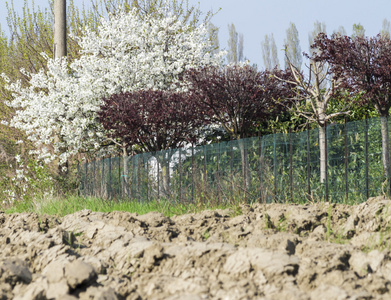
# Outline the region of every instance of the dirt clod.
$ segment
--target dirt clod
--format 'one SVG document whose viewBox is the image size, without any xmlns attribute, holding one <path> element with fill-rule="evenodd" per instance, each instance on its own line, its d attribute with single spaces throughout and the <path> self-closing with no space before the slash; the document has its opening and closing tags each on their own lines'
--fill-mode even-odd
<svg viewBox="0 0 391 300">
<path fill-rule="evenodd" d="M 391 299 L 391 201 L 379 196 L 357 206 L 322 203 L 311 205 L 266 204 L 243 205 L 241 215 L 233 216 L 231 210 L 208 211 L 169 218 L 159 213 L 153 212 L 141 216 L 124 212 L 101 213 L 85 210 L 60 218 L 30 214 L 1 214 L 0 241 L 0 299 L 127 299 L 131 300 L 154 299 L 371 299 Z"/>
</svg>

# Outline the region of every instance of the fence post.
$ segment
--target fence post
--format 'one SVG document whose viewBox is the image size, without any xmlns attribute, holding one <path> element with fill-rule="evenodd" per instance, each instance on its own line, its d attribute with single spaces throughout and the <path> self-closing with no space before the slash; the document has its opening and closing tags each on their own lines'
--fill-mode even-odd
<svg viewBox="0 0 391 300">
<path fill-rule="evenodd" d="M 391 170 L 390 166 L 390 153 L 389 148 L 390 150 L 389 139 L 389 123 L 388 125 L 389 120 L 389 116 L 387 114 L 386 118 L 387 126 L 387 137 L 388 135 L 387 141 L 388 155 L 387 159 L 389 163 L 389 165 L 386 167 L 390 170 Z M 388 198 L 389 197 L 391 196 L 391 177 L 389 173 L 388 175 L 389 177 L 387 178 L 389 186 Z"/>
<path fill-rule="evenodd" d="M 325 184 L 326 202 L 329 202 L 329 198 L 328 181 L 328 145 L 327 138 L 328 140 L 327 129 L 327 121 L 324 122 L 325 136 L 325 149 L 326 147 L 325 156 L 325 167 L 326 177 Z"/>
<path fill-rule="evenodd" d="M 159 202 L 160 200 L 160 182 L 159 167 L 159 159 L 156 158 L 157 162 L 157 185 L 158 197 Z"/>
<path fill-rule="evenodd" d="M 310 178 L 311 174 L 310 169 L 310 134 L 309 125 L 307 122 L 306 126 L 307 132 L 307 185 L 308 199 L 311 200 L 311 189 Z"/>
<path fill-rule="evenodd" d="M 79 184 L 78 195 L 80 198 L 81 194 L 82 180 L 82 176 L 80 174 L 81 173 L 80 168 L 80 162 L 78 159 L 77 168 L 77 174 L 79 174 L 80 176 Z"/>
<path fill-rule="evenodd" d="M 104 198 L 105 193 L 104 192 L 105 188 L 104 190 L 104 157 L 101 157 L 101 176 L 100 193 L 100 197 Z"/>
<path fill-rule="evenodd" d="M 192 202 L 194 202 L 194 144 L 192 144 L 192 150 L 191 148 L 192 156 L 192 177 L 191 194 Z"/>
<path fill-rule="evenodd" d="M 182 148 L 179 148 L 179 169 L 178 167 L 179 173 L 179 201 L 182 202 L 182 165 L 181 160 L 182 152 Z"/>
<path fill-rule="evenodd" d="M 148 191 L 149 187 L 148 182 L 149 177 L 148 166 L 148 157 L 144 157 L 146 156 L 146 153 L 144 153 L 143 160 L 144 158 L 145 172 L 146 186 L 147 198 L 147 202 L 149 202 L 149 189 Z"/>
<path fill-rule="evenodd" d="M 230 171 L 231 188 L 231 195 L 233 199 L 234 186 L 233 177 L 233 141 L 232 139 L 229 141 L 230 145 L 230 169 L 231 173 Z"/>
<path fill-rule="evenodd" d="M 136 154 L 137 158 L 137 171 L 137 189 L 138 199 L 140 203 L 142 199 L 142 190 L 141 185 L 142 187 L 141 180 L 142 177 L 141 174 L 142 169 L 141 164 L 141 154 Z"/>
<path fill-rule="evenodd" d="M 85 191 L 84 196 L 86 197 L 88 194 L 88 159 L 86 159 L 85 164 Z"/>
<path fill-rule="evenodd" d="M 364 132 L 365 140 L 365 173 L 366 191 L 366 199 L 370 198 L 369 197 L 369 169 L 368 150 L 368 117 L 366 113 L 365 116 L 365 128 Z"/>
<path fill-rule="evenodd" d="M 205 199 L 205 196 L 207 188 L 207 158 L 206 145 L 205 140 L 203 144 L 204 160 L 204 179 L 203 186 L 204 190 L 202 194 L 204 199 Z"/>
<path fill-rule="evenodd" d="M 345 156 L 345 195 L 346 203 L 348 200 L 348 137 L 347 124 L 347 120 L 346 115 L 344 119 L 345 129 L 344 127 L 345 135 Z"/>
<path fill-rule="evenodd" d="M 92 194 L 95 198 L 96 194 L 96 181 L 95 183 L 96 179 L 96 160 L 94 160 L 93 163 L 93 173 L 92 188 Z"/>
<path fill-rule="evenodd" d="M 111 185 L 111 154 L 108 159 L 109 164 L 108 179 L 108 198 L 111 199 L 112 199 L 112 195 L 111 190 L 112 192 Z"/>
<path fill-rule="evenodd" d="M 220 204 L 220 171 L 220 161 L 219 163 L 220 157 L 220 144 L 222 143 L 218 143 L 218 148 L 216 164 L 217 163 L 216 169 L 217 167 L 216 176 L 216 183 L 217 187 L 216 192 L 217 190 L 217 195 L 218 203 Z"/>
<path fill-rule="evenodd" d="M 292 136 L 292 128 L 290 128 L 289 131 L 289 140 L 290 162 L 290 190 L 291 202 L 293 202 L 293 153 Z"/>
<path fill-rule="evenodd" d="M 118 194 L 119 192 L 118 197 L 119 200 L 121 197 L 121 193 L 122 187 L 121 189 L 122 181 L 121 172 L 121 168 L 120 164 L 121 166 L 120 160 L 121 160 L 119 156 L 118 158 L 118 167 L 119 181 Z"/>
<path fill-rule="evenodd" d="M 247 142 L 247 140 L 243 134 L 241 141 L 239 142 L 243 143 L 243 152 L 244 150 L 243 156 L 242 167 L 244 171 L 243 173 L 243 177 L 244 185 L 243 183 L 244 189 L 244 201 L 247 202 L 248 187 L 249 188 L 251 187 L 246 185 L 248 185 L 248 184 L 247 180 L 249 179 L 250 182 L 250 178 L 248 178 L 247 179 L 247 175 L 248 169 L 247 171 L 248 163 Z M 243 167 L 244 164 L 244 169 Z M 240 150 L 240 147 L 239 148 Z"/>
<path fill-rule="evenodd" d="M 274 162 L 273 166 L 274 172 L 274 198 L 276 202 L 277 200 L 277 167 L 276 150 L 276 132 L 274 129 L 273 140 L 273 148 Z"/>
<path fill-rule="evenodd" d="M 262 199 L 262 156 L 261 158 L 262 152 L 262 145 L 261 132 L 259 132 L 258 137 L 258 148 L 259 166 L 259 176 L 260 184 L 259 188 L 260 202 L 261 204 L 262 202 L 266 203 L 266 196 L 263 202 Z"/>
<path fill-rule="evenodd" d="M 131 153 L 131 155 L 127 157 L 126 164 L 128 164 L 128 165 L 126 169 L 128 170 L 128 174 L 124 174 L 127 175 L 128 180 L 126 188 L 126 191 L 129 201 L 132 201 L 132 188 L 133 174 L 133 170 L 132 159 L 134 155 L 134 153 Z M 126 184 L 126 179 L 125 182 Z"/>
</svg>

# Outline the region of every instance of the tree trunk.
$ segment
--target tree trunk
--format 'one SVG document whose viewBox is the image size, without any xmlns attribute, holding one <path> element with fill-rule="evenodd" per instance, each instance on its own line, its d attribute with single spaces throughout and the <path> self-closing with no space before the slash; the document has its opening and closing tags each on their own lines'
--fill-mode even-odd
<svg viewBox="0 0 391 300">
<path fill-rule="evenodd" d="M 170 170 L 169 163 L 171 155 L 169 154 L 167 154 L 167 160 L 166 158 L 165 160 L 163 155 L 162 168 L 162 174 L 163 184 L 164 194 L 165 196 L 169 196 L 170 194 Z M 170 150 L 165 150 L 168 151 Z"/>
<path fill-rule="evenodd" d="M 247 149 L 246 149 L 245 145 L 246 141 L 243 139 L 239 140 L 238 141 L 238 142 L 241 154 L 242 168 L 242 174 L 244 185 L 245 190 L 247 193 L 247 191 L 251 185 L 251 176 L 249 168 L 248 155 Z"/>
<path fill-rule="evenodd" d="M 389 137 L 388 120 L 388 116 L 386 115 L 380 117 L 381 123 L 382 146 L 382 158 L 384 174 L 387 179 L 390 179 L 390 169 L 389 148 Z"/>
<path fill-rule="evenodd" d="M 327 164 L 326 157 L 326 150 L 327 152 L 326 145 L 326 130 L 325 126 L 319 126 L 319 140 L 320 160 L 320 182 L 323 183 L 325 182 L 326 178 L 326 162 Z"/>
<path fill-rule="evenodd" d="M 67 55 L 66 42 L 66 0 L 54 0 L 54 14 L 55 18 L 54 31 L 54 58 L 59 58 Z"/>
<path fill-rule="evenodd" d="M 160 156 L 158 153 L 155 157 L 157 162 L 159 172 L 157 174 L 158 185 L 160 193 L 161 197 L 162 196 L 168 197 L 170 194 L 170 178 L 169 161 L 171 156 L 170 153 L 161 153 Z M 168 152 L 168 150 L 164 151 Z M 166 160 L 166 156 L 167 154 L 167 158 Z"/>
<path fill-rule="evenodd" d="M 121 180 L 120 179 L 120 184 L 123 184 L 123 194 L 127 196 L 129 195 L 129 178 L 128 176 L 129 172 L 128 163 L 129 157 L 125 146 L 124 145 L 122 149 L 123 151 L 123 174 Z"/>
</svg>

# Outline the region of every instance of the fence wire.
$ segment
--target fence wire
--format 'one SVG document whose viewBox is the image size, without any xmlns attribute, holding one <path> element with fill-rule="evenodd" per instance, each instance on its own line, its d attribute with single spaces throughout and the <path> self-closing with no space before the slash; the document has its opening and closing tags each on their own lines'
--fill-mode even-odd
<svg viewBox="0 0 391 300">
<path fill-rule="evenodd" d="M 382 142 L 380 117 L 359 121 L 342 124 L 328 125 L 326 129 L 326 180 L 320 181 L 320 162 L 319 129 L 287 134 L 281 133 L 194 147 L 188 147 L 157 152 L 137 154 L 131 157 L 113 157 L 87 162 L 79 166 L 80 182 L 80 193 L 84 196 L 95 196 L 110 199 L 129 199 L 141 201 L 153 201 L 164 199 L 181 202 L 210 201 L 221 203 L 237 199 L 244 199 L 250 202 L 293 202 L 302 203 L 304 199 L 315 200 L 325 200 L 335 202 L 361 202 L 372 196 L 390 192 L 390 181 L 384 175 L 382 160 Z"/>
</svg>

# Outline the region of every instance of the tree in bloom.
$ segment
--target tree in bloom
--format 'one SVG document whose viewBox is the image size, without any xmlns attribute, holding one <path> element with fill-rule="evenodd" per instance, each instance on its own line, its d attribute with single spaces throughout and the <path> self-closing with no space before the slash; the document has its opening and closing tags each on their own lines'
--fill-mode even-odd
<svg viewBox="0 0 391 300">
<path fill-rule="evenodd" d="M 109 132 L 108 135 L 113 142 L 118 144 L 123 150 L 124 170 L 124 175 L 128 174 L 127 166 L 128 152 L 136 148 L 140 151 L 147 152 L 153 152 L 175 148 L 182 147 L 187 143 L 194 143 L 198 135 L 198 129 L 205 123 L 200 116 L 201 114 L 195 102 L 190 98 L 188 93 L 153 90 L 140 90 L 140 91 L 116 94 L 104 99 L 104 103 L 98 113 L 99 120 L 105 129 Z M 163 182 L 164 189 L 168 194 L 169 188 L 169 165 L 162 165 L 164 173 Z M 125 186 L 127 186 L 127 177 L 125 177 Z M 159 161 L 158 157 L 155 158 Z"/>
<path fill-rule="evenodd" d="M 318 49 L 314 58 L 317 61 L 323 61 L 329 63 L 331 70 L 335 77 L 343 83 L 343 86 L 349 88 L 350 92 L 354 94 L 361 94 L 361 97 L 365 102 L 373 104 L 381 118 L 382 150 L 384 172 L 387 178 L 391 177 L 390 163 L 389 158 L 389 129 L 387 120 L 391 106 L 391 40 L 380 36 L 371 37 L 357 36 L 353 38 L 347 36 L 333 35 L 329 38 L 324 34 L 319 34 L 311 47 Z"/>
<path fill-rule="evenodd" d="M 142 89 L 173 90 L 179 91 L 187 87 L 179 84 L 178 78 L 188 69 L 206 65 L 220 65 L 225 53 L 210 54 L 213 47 L 208 40 L 207 29 L 203 24 L 196 27 L 187 24 L 168 11 L 161 11 L 161 17 L 157 18 L 147 15 L 140 16 L 135 8 L 126 13 L 119 13 L 107 20 L 103 20 L 97 31 L 92 31 L 87 28 L 82 38 L 76 38 L 81 48 L 81 57 L 68 64 L 67 59 L 47 59 L 47 71 L 42 70 L 35 74 L 25 73 L 30 77 L 29 86 L 24 89 L 20 81 L 8 84 L 8 88 L 13 92 L 13 100 L 7 104 L 18 110 L 9 125 L 24 130 L 39 149 L 39 157 L 50 161 L 58 156 L 63 164 L 71 155 L 80 152 L 103 152 L 102 147 L 108 140 L 106 129 L 99 123 L 97 115 L 105 97 L 116 94 L 136 91 Z M 54 152 L 49 151 L 48 145 L 53 146 Z"/>
<path fill-rule="evenodd" d="M 243 138 L 251 134 L 258 123 L 261 121 L 274 118 L 284 110 L 283 101 L 291 95 L 290 84 L 281 81 L 271 76 L 274 72 L 283 78 L 289 78 L 290 74 L 289 72 L 275 70 L 258 72 L 255 68 L 247 65 L 230 65 L 223 68 L 214 66 L 208 66 L 196 69 L 192 69 L 186 72 L 183 79 L 189 82 L 190 86 L 189 92 L 204 113 L 208 121 L 222 126 L 232 139 L 238 139 Z M 245 150 L 241 143 L 242 167 L 243 176 L 246 180 L 246 186 L 250 185 L 250 179 L 249 169 L 245 167 L 248 164 Z"/>
</svg>

